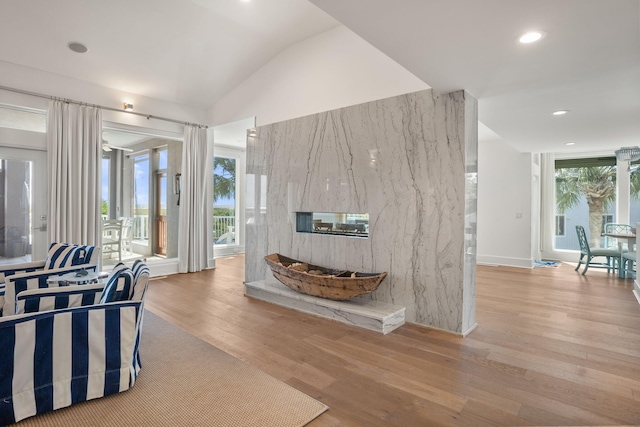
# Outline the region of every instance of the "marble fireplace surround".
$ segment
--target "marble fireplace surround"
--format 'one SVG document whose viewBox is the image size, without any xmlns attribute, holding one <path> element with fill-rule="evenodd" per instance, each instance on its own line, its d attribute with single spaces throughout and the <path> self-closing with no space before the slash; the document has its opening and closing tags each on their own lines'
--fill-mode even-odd
<svg viewBox="0 0 640 427">
<path fill-rule="evenodd" d="M 249 134 L 247 144 L 247 208 L 245 282 L 275 280 L 262 257 L 274 252 L 321 266 L 367 272 L 388 272 L 388 276 L 374 293 L 361 298 L 404 307 L 407 321 L 464 335 L 475 327 L 475 282 L 477 166 L 477 101 L 463 90 L 443 95 L 426 90 L 316 114 L 260 127 Z M 361 238 L 296 232 L 296 212 L 369 212 L 369 238 Z"/>
</svg>

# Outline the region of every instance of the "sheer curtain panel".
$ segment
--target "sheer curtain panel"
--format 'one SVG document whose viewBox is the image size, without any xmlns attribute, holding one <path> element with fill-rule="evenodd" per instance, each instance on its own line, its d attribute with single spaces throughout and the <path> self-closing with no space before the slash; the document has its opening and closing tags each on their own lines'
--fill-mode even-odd
<svg viewBox="0 0 640 427">
<path fill-rule="evenodd" d="M 185 125 L 181 173 L 181 196 L 179 212 L 179 233 L 178 246 L 179 268 L 180 273 L 201 271 L 207 267 L 207 221 L 206 196 L 207 180 L 211 171 L 211 162 L 208 156 L 207 147 L 206 129 L 195 126 Z"/>
<path fill-rule="evenodd" d="M 48 233 L 50 242 L 65 242 L 77 244 L 101 246 L 101 190 L 100 186 L 101 168 L 101 143 L 102 113 L 101 109 L 84 105 L 77 105 L 55 100 L 49 102 L 47 134 L 49 189 Z"/>
</svg>

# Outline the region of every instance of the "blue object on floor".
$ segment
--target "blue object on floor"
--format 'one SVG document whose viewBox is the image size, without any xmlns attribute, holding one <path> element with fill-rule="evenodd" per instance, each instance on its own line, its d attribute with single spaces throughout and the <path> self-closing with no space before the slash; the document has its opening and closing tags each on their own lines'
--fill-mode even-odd
<svg viewBox="0 0 640 427">
<path fill-rule="evenodd" d="M 560 264 L 561 263 L 550 261 L 543 261 L 535 260 L 534 263 L 534 267 L 543 267 L 554 268 L 559 266 Z"/>
</svg>

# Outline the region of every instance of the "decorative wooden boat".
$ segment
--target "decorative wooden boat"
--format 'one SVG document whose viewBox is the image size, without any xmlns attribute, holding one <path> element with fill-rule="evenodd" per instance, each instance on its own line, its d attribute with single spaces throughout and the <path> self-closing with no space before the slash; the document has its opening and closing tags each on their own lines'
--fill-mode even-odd
<svg viewBox="0 0 640 427">
<path fill-rule="evenodd" d="M 275 253 L 264 257 L 273 274 L 278 280 L 288 287 L 299 292 L 318 297 L 336 300 L 345 300 L 373 292 L 387 276 L 387 272 L 379 273 L 364 273 L 333 269 L 317 266 L 302 262 Z"/>
</svg>

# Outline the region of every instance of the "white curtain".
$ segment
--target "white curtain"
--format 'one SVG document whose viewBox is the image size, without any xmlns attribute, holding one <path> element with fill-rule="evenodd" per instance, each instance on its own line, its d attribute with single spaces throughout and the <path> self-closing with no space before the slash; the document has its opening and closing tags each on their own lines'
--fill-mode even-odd
<svg viewBox="0 0 640 427">
<path fill-rule="evenodd" d="M 101 109 L 83 105 L 81 106 L 60 101 L 49 101 L 47 137 L 49 190 L 48 233 L 50 242 L 61 242 L 101 246 L 101 143 L 102 113 Z"/>
<path fill-rule="evenodd" d="M 179 264 L 179 272 L 183 273 L 201 271 L 207 267 L 207 226 L 206 191 L 211 162 L 207 154 L 207 146 L 206 129 L 201 127 L 185 125 L 182 159 L 181 178 L 181 190 L 179 214 L 178 250 Z"/>
<path fill-rule="evenodd" d="M 541 210 L 540 214 L 541 222 L 541 236 L 540 241 L 541 251 L 548 254 L 554 250 L 555 232 L 555 155 L 552 153 L 542 153 L 540 161 L 541 197 Z"/>
</svg>

